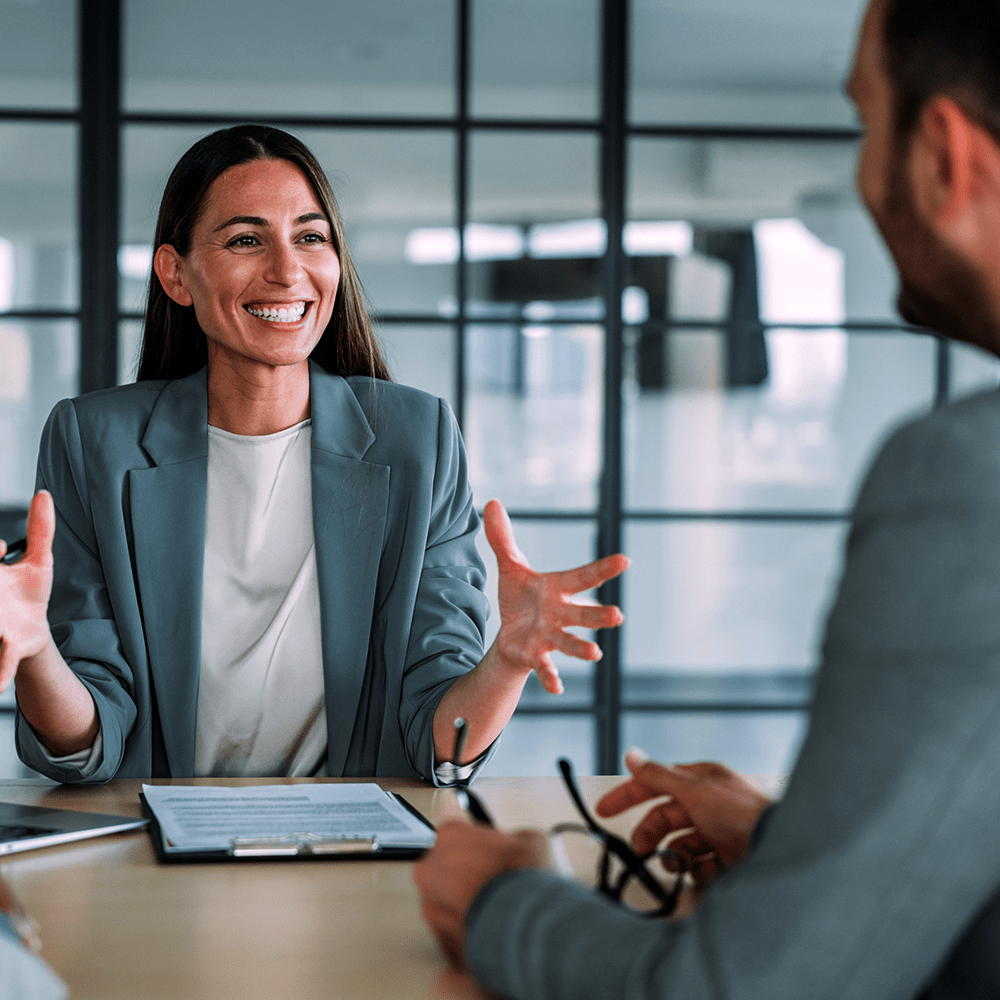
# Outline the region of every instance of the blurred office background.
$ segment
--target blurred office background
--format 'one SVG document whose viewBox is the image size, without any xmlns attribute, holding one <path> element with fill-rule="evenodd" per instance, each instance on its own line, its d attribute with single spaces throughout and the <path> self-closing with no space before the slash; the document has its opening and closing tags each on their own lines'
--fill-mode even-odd
<svg viewBox="0 0 1000 1000">
<path fill-rule="evenodd" d="M 892 424 L 957 394 L 997 383 L 997 365 L 973 351 L 902 331 L 893 308 L 895 285 L 890 263 L 853 191 L 857 125 L 842 90 L 863 0 L 242 0 L 0 1 L 0 534 L 15 535 L 31 492 L 40 425 L 58 398 L 133 379 L 157 204 L 168 170 L 191 141 L 220 126 L 252 118 L 292 129 L 314 149 L 332 180 L 395 377 L 449 399 L 463 425 L 478 504 L 499 496 L 511 512 L 521 547 L 540 570 L 564 568 L 622 548 L 634 565 L 605 595 L 623 606 L 626 624 L 601 638 L 605 658 L 596 666 L 562 661 L 567 693 L 555 699 L 531 684 L 490 772 L 553 773 L 555 756 L 569 754 L 582 772 L 617 772 L 622 751 L 635 743 L 664 760 L 718 758 L 755 773 L 786 770 L 803 734 L 823 616 L 837 579 L 851 498 L 868 456 Z M 23 774 L 12 753 L 10 694 L 0 704 L 0 775 Z"/>
</svg>

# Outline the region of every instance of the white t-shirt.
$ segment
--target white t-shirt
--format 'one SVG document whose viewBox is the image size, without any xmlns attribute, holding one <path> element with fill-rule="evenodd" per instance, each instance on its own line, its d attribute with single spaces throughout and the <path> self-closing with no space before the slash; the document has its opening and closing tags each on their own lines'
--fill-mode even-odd
<svg viewBox="0 0 1000 1000">
<path fill-rule="evenodd" d="M 195 776 L 292 776 L 313 774 L 324 761 L 327 742 L 319 600 L 311 501 L 310 420 L 265 437 L 237 435 L 209 426 L 208 468 L 200 668 L 196 721 Z"/>
</svg>

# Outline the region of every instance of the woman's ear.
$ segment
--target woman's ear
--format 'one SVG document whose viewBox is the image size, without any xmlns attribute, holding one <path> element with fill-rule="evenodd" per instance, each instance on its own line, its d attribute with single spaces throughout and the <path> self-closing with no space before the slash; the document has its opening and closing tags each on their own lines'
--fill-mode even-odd
<svg viewBox="0 0 1000 1000">
<path fill-rule="evenodd" d="M 193 304 L 193 299 L 185 284 L 183 272 L 183 259 L 171 245 L 164 244 L 156 249 L 153 260 L 153 269 L 165 292 L 173 301 L 182 306 L 188 306 Z"/>
</svg>

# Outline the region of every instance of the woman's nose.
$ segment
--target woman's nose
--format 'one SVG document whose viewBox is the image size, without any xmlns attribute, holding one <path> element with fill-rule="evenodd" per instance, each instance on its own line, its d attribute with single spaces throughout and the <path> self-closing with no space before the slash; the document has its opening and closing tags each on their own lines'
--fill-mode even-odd
<svg viewBox="0 0 1000 1000">
<path fill-rule="evenodd" d="M 264 276 L 265 280 L 275 283 L 288 286 L 292 285 L 298 280 L 302 273 L 302 267 L 293 247 L 276 241 L 268 250 Z"/>
</svg>

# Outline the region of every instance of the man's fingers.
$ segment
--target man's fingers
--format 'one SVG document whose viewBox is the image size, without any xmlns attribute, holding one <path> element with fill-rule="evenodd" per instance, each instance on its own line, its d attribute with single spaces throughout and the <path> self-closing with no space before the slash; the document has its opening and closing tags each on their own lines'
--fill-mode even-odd
<svg viewBox="0 0 1000 1000">
<path fill-rule="evenodd" d="M 39 491 L 32 499 L 27 516 L 27 546 L 23 560 L 42 566 L 52 563 L 52 544 L 55 532 L 55 512 L 51 495 L 46 491 Z"/>
<path fill-rule="evenodd" d="M 633 807 L 654 798 L 660 797 L 662 793 L 649 787 L 633 778 L 616 787 L 602 797 L 594 807 L 597 814 L 603 817 L 612 817 Z"/>
<path fill-rule="evenodd" d="M 632 841 L 638 853 L 645 854 L 655 849 L 667 835 L 675 831 L 692 829 L 691 819 L 679 804 L 672 800 L 655 807 L 648 812 L 632 832 Z M 686 843 L 689 837 L 698 835 L 690 834 L 679 839 Z"/>
</svg>

